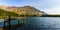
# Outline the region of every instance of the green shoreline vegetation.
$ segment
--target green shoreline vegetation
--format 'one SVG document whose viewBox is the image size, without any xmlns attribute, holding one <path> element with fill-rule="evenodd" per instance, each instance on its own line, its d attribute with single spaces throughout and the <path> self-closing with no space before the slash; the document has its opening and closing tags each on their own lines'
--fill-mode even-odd
<svg viewBox="0 0 60 30">
<path fill-rule="evenodd" d="M 2 9 L 0 9 L 0 19 L 1 19 L 8 16 L 9 15 L 13 17 L 17 17 L 19 15 L 17 14 L 12 12 L 6 11 Z"/>
</svg>

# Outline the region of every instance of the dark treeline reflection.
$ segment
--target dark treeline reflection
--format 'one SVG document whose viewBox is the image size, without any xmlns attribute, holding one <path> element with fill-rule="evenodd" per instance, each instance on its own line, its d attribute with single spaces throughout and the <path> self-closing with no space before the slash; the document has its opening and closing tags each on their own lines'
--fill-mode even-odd
<svg viewBox="0 0 60 30">
<path fill-rule="evenodd" d="M 40 17 L 60 17 L 60 15 L 43 15 Z"/>
</svg>

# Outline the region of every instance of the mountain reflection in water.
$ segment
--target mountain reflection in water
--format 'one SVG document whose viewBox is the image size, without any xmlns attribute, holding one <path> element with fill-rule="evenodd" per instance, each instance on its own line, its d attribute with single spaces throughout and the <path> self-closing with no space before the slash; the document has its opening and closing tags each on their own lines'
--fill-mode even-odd
<svg viewBox="0 0 60 30">
<path fill-rule="evenodd" d="M 18 30 L 16 29 L 25 30 L 60 30 L 60 17 L 27 17 L 26 21 L 25 19 L 24 22 L 26 24 L 19 27 L 13 28 L 10 30 Z M 18 23 L 17 20 L 13 20 L 9 23 L 13 24 L 17 24 Z M 23 21 L 21 20 L 19 20 L 19 23 L 23 23 Z M 0 22 L 0 24 L 1 24 L 1 23 Z"/>
</svg>

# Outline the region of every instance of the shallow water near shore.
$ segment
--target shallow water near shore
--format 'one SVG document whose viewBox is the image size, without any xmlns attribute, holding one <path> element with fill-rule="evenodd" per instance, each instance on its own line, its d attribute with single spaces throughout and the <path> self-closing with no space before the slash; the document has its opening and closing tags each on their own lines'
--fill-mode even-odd
<svg viewBox="0 0 60 30">
<path fill-rule="evenodd" d="M 13 30 L 18 30 L 16 29 L 25 30 L 60 30 L 60 17 L 26 17 L 28 18 L 24 20 L 25 22 L 24 23 L 26 24 L 20 27 L 13 28 Z M 11 21 L 11 24 L 17 24 L 18 22 L 17 20 L 13 20 L 15 21 Z M 22 23 L 24 22 L 22 21 L 21 19 L 19 22 Z M 2 24 L 3 23 L 0 23 L 0 27 Z"/>
</svg>

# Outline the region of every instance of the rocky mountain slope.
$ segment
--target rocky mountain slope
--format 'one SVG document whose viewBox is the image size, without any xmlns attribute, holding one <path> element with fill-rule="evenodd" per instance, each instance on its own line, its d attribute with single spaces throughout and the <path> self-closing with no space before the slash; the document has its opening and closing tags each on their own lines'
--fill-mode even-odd
<svg viewBox="0 0 60 30">
<path fill-rule="evenodd" d="M 42 15 L 42 11 L 40 11 L 33 7 L 29 6 L 18 7 L 12 6 L 0 6 L 0 8 L 4 9 L 4 10 L 16 13 L 19 15 L 30 15 L 28 16 L 32 15 L 41 16 Z"/>
</svg>

